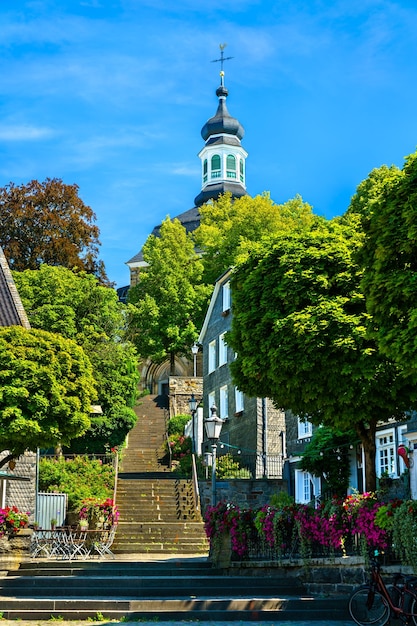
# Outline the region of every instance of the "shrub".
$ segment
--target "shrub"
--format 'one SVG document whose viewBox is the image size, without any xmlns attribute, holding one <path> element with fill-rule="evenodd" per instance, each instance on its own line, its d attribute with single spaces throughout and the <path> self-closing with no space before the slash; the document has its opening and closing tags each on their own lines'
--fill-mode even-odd
<svg viewBox="0 0 417 626">
<path fill-rule="evenodd" d="M 239 461 L 234 458 L 230 453 L 229 453 L 216 457 L 216 474 L 218 479 L 230 479 L 237 478 L 248 479 L 252 477 L 250 470 L 240 465 Z"/>
<path fill-rule="evenodd" d="M 185 414 L 179 414 L 170 418 L 168 425 L 168 435 L 183 435 L 185 430 L 186 425 L 190 420 L 192 416 Z"/>
<path fill-rule="evenodd" d="M 104 464 L 98 459 L 93 459 L 83 456 L 77 456 L 73 459 L 66 459 L 65 457 L 41 458 L 39 469 L 39 490 L 47 492 L 62 492 L 67 494 L 69 510 L 76 511 L 80 509 L 84 500 L 91 499 L 98 501 L 103 501 L 113 496 L 115 477 L 113 465 L 109 464 Z"/>
</svg>

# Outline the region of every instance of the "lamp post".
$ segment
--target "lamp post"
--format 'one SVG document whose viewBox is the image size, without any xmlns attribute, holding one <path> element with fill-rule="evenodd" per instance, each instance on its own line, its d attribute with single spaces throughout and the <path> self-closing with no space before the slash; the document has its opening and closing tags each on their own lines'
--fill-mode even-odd
<svg viewBox="0 0 417 626">
<path fill-rule="evenodd" d="M 189 406 L 189 408 L 192 418 L 192 454 L 195 454 L 196 449 L 195 442 L 195 416 L 197 412 L 198 402 L 194 395 L 195 394 L 192 394 L 188 402 Z"/>
<path fill-rule="evenodd" d="M 195 341 L 193 345 L 191 348 L 191 349 L 193 356 L 193 360 L 194 370 L 193 368 L 194 374 L 194 379 L 196 376 L 196 361 L 197 355 L 199 348 L 197 343 Z"/>
<path fill-rule="evenodd" d="M 205 420 L 205 427 L 207 438 L 211 441 L 212 455 L 212 507 L 216 506 L 216 462 L 217 444 L 220 437 L 221 431 L 224 421 L 217 414 L 217 408 L 214 404 L 211 408 L 211 417 Z"/>
</svg>

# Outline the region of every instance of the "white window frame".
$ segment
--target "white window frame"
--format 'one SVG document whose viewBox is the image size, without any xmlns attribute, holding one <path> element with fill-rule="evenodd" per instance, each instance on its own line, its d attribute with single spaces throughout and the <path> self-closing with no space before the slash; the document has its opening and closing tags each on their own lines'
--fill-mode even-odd
<svg viewBox="0 0 417 626">
<path fill-rule="evenodd" d="M 215 406 L 215 392 L 213 391 L 208 394 L 208 401 L 209 413 L 208 417 L 211 417 L 211 410 L 212 406 Z"/>
<path fill-rule="evenodd" d="M 231 281 L 228 281 L 223 285 L 222 290 L 222 309 L 223 313 L 224 313 L 230 310 L 231 306 L 230 282 Z"/>
<path fill-rule="evenodd" d="M 235 389 L 235 412 L 238 413 L 243 411 L 244 409 L 244 395 L 236 386 Z"/>
<path fill-rule="evenodd" d="M 321 479 L 312 475 L 308 472 L 305 472 L 301 470 L 295 470 L 295 500 L 297 503 L 306 504 L 319 497 L 321 493 Z"/>
<path fill-rule="evenodd" d="M 215 371 L 216 367 L 216 340 L 214 340 L 209 343 L 208 350 L 208 373 Z"/>
<path fill-rule="evenodd" d="M 298 439 L 308 438 L 312 436 L 313 428 L 313 426 L 311 422 L 307 420 L 302 419 L 298 416 Z"/>
<path fill-rule="evenodd" d="M 225 340 L 225 333 L 222 333 L 219 337 L 219 364 L 218 362 L 219 367 L 223 365 L 227 364 L 227 344 Z"/>
<path fill-rule="evenodd" d="M 376 433 L 376 469 L 377 477 L 380 478 L 383 473 L 387 472 L 389 477 L 394 478 L 398 478 L 401 473 L 405 471 L 406 467 L 402 459 L 398 459 L 397 448 L 399 444 L 406 442 L 406 431 L 407 427 L 405 425 L 398 428 L 397 433 L 395 426 L 389 429 L 385 429 Z"/>
<path fill-rule="evenodd" d="M 219 392 L 220 396 L 219 417 L 222 419 L 228 419 L 229 415 L 228 400 L 228 387 L 229 386 L 225 385 L 221 387 L 220 386 Z"/>
</svg>

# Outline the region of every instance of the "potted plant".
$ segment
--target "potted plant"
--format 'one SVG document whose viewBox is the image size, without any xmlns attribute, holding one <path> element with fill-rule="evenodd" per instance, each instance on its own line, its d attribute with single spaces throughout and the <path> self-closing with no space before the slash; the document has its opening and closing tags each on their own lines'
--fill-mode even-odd
<svg viewBox="0 0 417 626">
<path fill-rule="evenodd" d="M 50 520 L 51 530 L 55 530 L 55 528 L 57 524 L 57 519 L 55 518 L 53 518 Z"/>
</svg>

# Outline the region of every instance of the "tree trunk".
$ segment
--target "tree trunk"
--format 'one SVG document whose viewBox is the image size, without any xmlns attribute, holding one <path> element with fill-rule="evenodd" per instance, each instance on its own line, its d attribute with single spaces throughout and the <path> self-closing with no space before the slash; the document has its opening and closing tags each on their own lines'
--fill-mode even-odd
<svg viewBox="0 0 417 626">
<path fill-rule="evenodd" d="M 170 355 L 170 375 L 173 376 L 175 375 L 175 353 L 171 352 Z"/>
<path fill-rule="evenodd" d="M 356 427 L 363 446 L 365 461 L 365 490 L 373 492 L 376 491 L 377 484 L 376 467 L 376 444 L 375 440 L 377 420 L 371 420 L 367 428 L 366 428 L 364 424 L 360 424 Z"/>
</svg>

